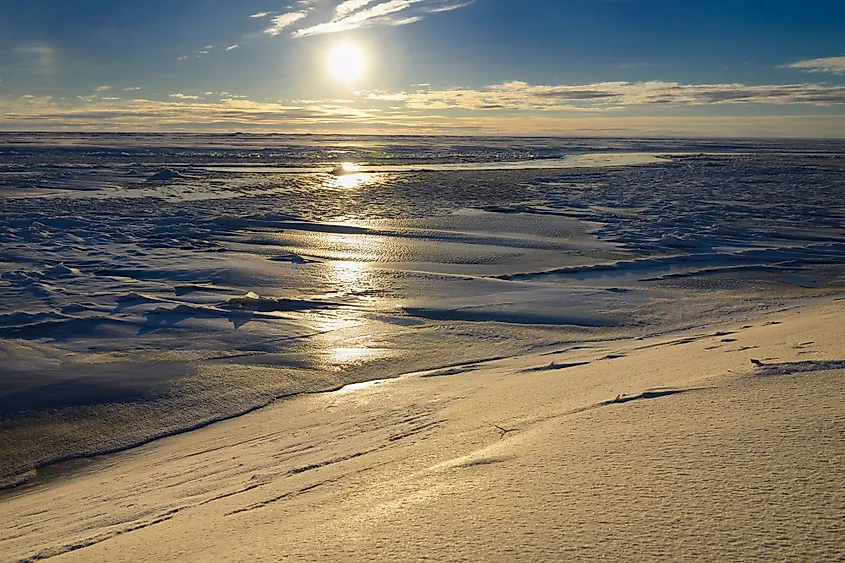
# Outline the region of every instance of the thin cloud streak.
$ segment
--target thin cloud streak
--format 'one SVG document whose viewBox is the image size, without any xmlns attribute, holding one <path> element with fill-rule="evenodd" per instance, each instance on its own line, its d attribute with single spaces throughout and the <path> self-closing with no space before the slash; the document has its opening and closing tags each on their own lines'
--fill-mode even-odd
<svg viewBox="0 0 845 563">
<path fill-rule="evenodd" d="M 446 5 L 441 7 L 435 7 L 424 10 L 428 13 L 439 13 L 451 11 L 468 6 L 474 3 L 476 0 L 471 0 L 464 2 L 450 5 Z"/>
<path fill-rule="evenodd" d="M 600 117 L 558 112 L 500 114 L 480 111 L 467 115 L 407 110 L 397 112 L 370 107 L 365 109 L 348 106 L 349 100 L 288 102 L 256 102 L 230 95 L 217 101 L 196 100 L 186 95 L 175 96 L 165 101 L 144 99 L 115 100 L 92 97 L 83 105 L 70 106 L 53 98 L 28 95 L 16 99 L 0 98 L 0 130 L 168 130 L 196 130 L 209 129 L 227 131 L 247 129 L 269 131 L 308 132 L 410 132 L 415 134 L 472 133 L 499 134 L 653 135 L 838 137 L 845 126 L 845 116 L 839 115 L 730 117 L 614 116 Z M 385 95 L 383 103 L 392 104 Z"/>
<path fill-rule="evenodd" d="M 272 25 L 263 32 L 269 35 L 274 36 L 281 34 L 284 29 L 291 26 L 300 20 L 308 16 L 308 11 L 301 11 L 297 12 L 291 12 L 279 15 L 272 18 Z"/>
<path fill-rule="evenodd" d="M 801 70 L 807 72 L 820 72 L 840 74 L 845 74 L 845 56 L 822 58 L 803 60 L 787 64 L 781 66 L 781 68 L 789 68 Z"/>
<path fill-rule="evenodd" d="M 845 87 L 810 84 L 748 86 L 741 84 L 688 85 L 672 82 L 655 81 L 638 83 L 626 82 L 611 82 L 581 85 L 531 85 L 524 82 L 514 81 L 479 89 L 456 89 L 420 91 L 406 94 L 405 104 L 408 108 L 424 110 L 462 109 L 469 110 L 590 111 L 615 109 L 630 106 L 740 104 L 807 104 L 821 106 L 845 105 Z"/>
<path fill-rule="evenodd" d="M 4 111 L 0 115 L 0 123 L 14 121 L 44 121 L 55 120 L 57 124 L 90 122 L 91 128 L 103 125 L 120 125 L 130 121 L 134 124 L 154 128 L 174 123 L 193 124 L 214 121 L 230 121 L 234 124 L 276 125 L 305 120 L 316 123 L 326 120 L 364 123 L 377 114 L 379 110 L 354 108 L 330 102 L 313 102 L 307 105 L 297 105 L 272 102 L 256 102 L 238 97 L 228 97 L 215 101 L 206 101 L 200 96 L 175 93 L 168 96 L 174 101 L 139 99 L 118 100 L 114 98 L 85 97 L 88 104 L 74 107 L 58 103 L 51 97 L 24 96 L 14 100 L 4 100 Z"/>
<path fill-rule="evenodd" d="M 360 9 L 365 7 L 376 0 L 345 0 L 335 8 L 335 14 L 337 18 L 342 18 Z"/>
<path fill-rule="evenodd" d="M 333 33 L 376 25 L 386 25 L 397 26 L 410 24 L 421 20 L 426 15 L 454 10 L 469 5 L 474 1 L 458 3 L 454 1 L 430 0 L 345 0 L 335 8 L 334 17 L 329 21 L 298 29 L 292 35 L 296 37 L 304 37 L 321 34 Z"/>
<path fill-rule="evenodd" d="M 13 53 L 22 65 L 22 68 L 35 73 L 45 75 L 53 75 L 58 69 L 58 54 L 56 49 L 51 45 L 44 43 L 25 43 L 17 46 L 13 49 Z"/>
</svg>

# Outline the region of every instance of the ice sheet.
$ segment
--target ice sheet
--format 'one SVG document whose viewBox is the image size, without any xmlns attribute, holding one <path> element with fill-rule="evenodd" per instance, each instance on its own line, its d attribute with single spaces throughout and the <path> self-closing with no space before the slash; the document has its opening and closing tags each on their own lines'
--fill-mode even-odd
<svg viewBox="0 0 845 563">
<path fill-rule="evenodd" d="M 1 479 L 6 485 L 30 477 L 34 467 L 65 458 L 115 450 L 256 408 L 279 398 L 560 344 L 649 335 L 779 307 L 788 299 L 834 291 L 842 286 L 845 251 L 842 143 L 448 138 L 338 138 L 171 135 L 44 135 L 0 134 L 0 379 L 0 431 L 4 445 Z M 364 172 L 343 178 L 324 173 L 324 166 L 344 161 L 368 163 Z M 537 168 L 540 162 L 579 162 L 578 168 Z M 648 157 L 633 167 L 620 166 L 633 152 Z M 276 169 L 291 166 L 321 171 L 290 174 Z"/>
</svg>

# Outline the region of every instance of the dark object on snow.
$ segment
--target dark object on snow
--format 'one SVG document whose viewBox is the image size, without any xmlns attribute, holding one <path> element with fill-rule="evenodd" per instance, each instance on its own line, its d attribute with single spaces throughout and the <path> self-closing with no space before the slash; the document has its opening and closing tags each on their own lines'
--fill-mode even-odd
<svg viewBox="0 0 845 563">
<path fill-rule="evenodd" d="M 158 171 L 154 174 L 146 179 L 147 182 L 164 181 L 183 177 L 179 172 L 173 169 L 165 168 Z"/>
</svg>

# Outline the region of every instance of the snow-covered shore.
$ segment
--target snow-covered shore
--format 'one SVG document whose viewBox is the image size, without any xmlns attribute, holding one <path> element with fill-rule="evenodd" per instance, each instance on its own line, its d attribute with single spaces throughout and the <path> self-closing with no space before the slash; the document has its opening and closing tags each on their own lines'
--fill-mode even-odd
<svg viewBox="0 0 845 563">
<path fill-rule="evenodd" d="M 149 559 L 257 558 L 402 558 L 421 552 L 445 559 L 507 559 L 505 539 L 526 559 L 605 555 L 624 559 L 621 545 L 643 548 L 630 557 L 658 556 L 657 544 L 637 541 L 659 527 L 677 533 L 660 544 L 673 556 L 682 556 L 686 540 L 712 557 L 756 554 L 757 531 L 705 540 L 688 528 L 720 530 L 702 484 L 786 508 L 770 518 L 804 523 L 813 504 L 760 497 L 759 490 L 791 491 L 775 460 L 754 461 L 771 449 L 795 465 L 805 452 L 810 473 L 827 483 L 831 432 L 840 432 L 834 380 L 841 375 L 840 296 L 845 288 L 845 223 L 842 142 L 476 138 L 66 134 L 0 134 L 0 505 L 8 532 L 0 538 L 0 558 L 93 557 L 142 558 L 134 543 L 161 537 Z M 776 527 L 773 519 L 765 528 L 786 554 L 806 556 L 810 539 L 826 546 L 830 536 Z M 739 422 L 753 421 L 779 440 L 759 450 Z M 741 487 L 730 473 L 756 467 L 758 483 Z M 816 443 L 781 436 L 780 416 Z M 760 385 L 771 385 L 772 412 L 760 405 Z M 725 424 L 700 434 L 723 413 L 732 413 Z M 329 174 L 342 161 L 357 174 Z M 265 543 L 268 521 L 282 530 Z M 813 502 L 828 490 L 808 485 Z M 798 313 L 811 302 L 828 309 Z M 790 322 L 765 325 L 780 313 Z"/>
<path fill-rule="evenodd" d="M 720 323 L 782 308 L 795 298 L 829 294 L 842 288 L 845 258 L 841 142 L 808 142 L 449 138 L 360 138 L 192 135 L 50 135 L 0 134 L 0 246 L 0 487 L 20 484 L 56 461 L 119 450 L 246 412 L 282 397 L 336 389 L 344 385 L 501 356 L 513 356 L 556 343 L 598 341 L 657 334 Z M 317 171 L 340 158 L 360 162 L 364 172 L 340 177 Z"/>
<path fill-rule="evenodd" d="M 59 467 L 35 484 L 3 495 L 0 557 L 4 560 L 120 561 L 437 560 L 722 560 L 839 560 L 843 555 L 842 481 L 845 476 L 845 300 L 828 298 L 740 324 L 662 336 L 562 347 L 504 359 L 468 364 L 279 402 L 250 414 L 117 454 Z"/>
</svg>

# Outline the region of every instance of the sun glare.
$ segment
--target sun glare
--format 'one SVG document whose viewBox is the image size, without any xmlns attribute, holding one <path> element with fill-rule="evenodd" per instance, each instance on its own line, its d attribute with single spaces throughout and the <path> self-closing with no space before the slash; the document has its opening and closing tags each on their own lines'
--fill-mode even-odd
<svg viewBox="0 0 845 563">
<path fill-rule="evenodd" d="M 361 50 L 353 45 L 346 44 L 337 47 L 330 52 L 328 59 L 328 66 L 331 73 L 336 79 L 342 82 L 352 82 L 360 78 L 364 73 L 366 66 L 366 62 L 364 54 Z"/>
</svg>

